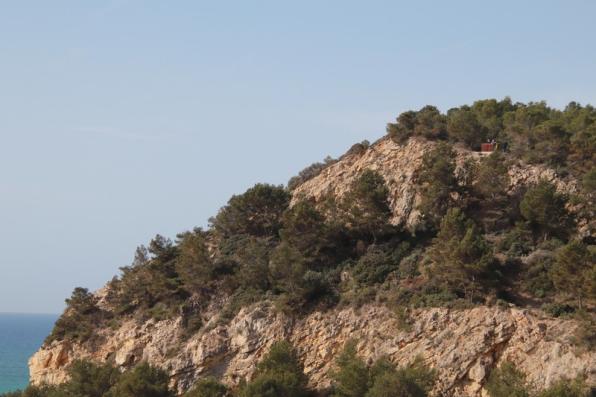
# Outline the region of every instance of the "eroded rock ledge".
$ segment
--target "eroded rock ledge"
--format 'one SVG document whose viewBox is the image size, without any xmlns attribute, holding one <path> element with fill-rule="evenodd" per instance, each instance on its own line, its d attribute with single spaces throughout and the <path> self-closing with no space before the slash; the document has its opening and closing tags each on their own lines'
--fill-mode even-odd
<svg viewBox="0 0 596 397">
<path fill-rule="evenodd" d="M 435 388 L 435 395 L 460 396 L 482 396 L 482 387 L 492 368 L 506 359 L 515 363 L 537 387 L 544 387 L 561 378 L 583 374 L 591 384 L 596 381 L 596 353 L 579 350 L 570 343 L 577 324 L 573 321 L 544 317 L 540 313 L 515 308 L 481 307 L 465 310 L 441 308 L 417 310 L 411 313 L 411 324 L 406 327 L 390 309 L 377 305 L 366 305 L 359 309 L 347 308 L 314 313 L 300 320 L 290 318 L 274 309 L 270 303 L 263 302 L 242 310 L 228 325 L 215 325 L 215 320 L 189 339 L 182 340 L 181 318 L 157 322 L 152 319 L 140 325 L 131 320 L 116 330 L 104 329 L 99 332 L 103 341 L 92 346 L 61 342 L 42 347 L 29 361 L 32 383 L 59 383 L 67 380 L 66 369 L 73 360 L 84 358 L 100 361 L 111 361 L 125 369 L 143 360 L 161 367 L 171 374 L 173 383 L 182 392 L 197 379 L 208 374 L 216 376 L 229 385 L 236 385 L 243 377 L 250 377 L 260 359 L 274 341 L 284 338 L 289 339 L 298 349 L 312 386 L 320 389 L 329 385 L 328 374 L 336 356 L 347 341 L 353 338 L 357 340 L 360 354 L 369 361 L 385 355 L 397 364 L 405 364 L 418 355 L 430 366 L 437 370 L 439 380 Z"/>
</svg>

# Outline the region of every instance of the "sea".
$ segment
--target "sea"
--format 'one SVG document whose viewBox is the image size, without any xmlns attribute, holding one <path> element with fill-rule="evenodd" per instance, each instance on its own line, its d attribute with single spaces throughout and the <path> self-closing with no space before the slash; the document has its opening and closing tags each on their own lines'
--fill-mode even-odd
<svg viewBox="0 0 596 397">
<path fill-rule="evenodd" d="M 46 314 L 12 314 L 0 313 L 0 394 L 5 392 L 12 391 L 26 387 L 28 383 L 28 368 L 27 363 L 32 354 L 40 347 L 43 341 L 51 330 L 58 316 Z"/>
</svg>

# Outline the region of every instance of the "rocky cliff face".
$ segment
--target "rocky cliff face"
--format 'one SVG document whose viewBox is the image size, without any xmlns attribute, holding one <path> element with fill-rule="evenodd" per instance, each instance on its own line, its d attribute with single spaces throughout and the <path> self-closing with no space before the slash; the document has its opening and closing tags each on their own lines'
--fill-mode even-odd
<svg viewBox="0 0 596 397">
<path fill-rule="evenodd" d="M 420 219 L 420 213 L 415 209 L 419 198 L 416 180 L 424 154 L 431 150 L 437 143 L 419 138 L 412 138 L 405 144 L 401 145 L 388 138 L 382 138 L 361 153 L 347 154 L 339 161 L 326 168 L 317 176 L 300 185 L 293 193 L 293 202 L 303 197 L 310 197 L 320 201 L 329 195 L 341 198 L 349 189 L 351 183 L 363 170 L 368 169 L 376 170 L 384 177 L 390 191 L 391 207 L 393 211 L 392 224 L 403 226 L 411 230 L 415 229 Z M 577 183 L 573 180 L 566 180 L 558 176 L 554 170 L 543 166 L 537 166 L 517 163 L 510 166 L 509 171 L 511 191 L 517 187 L 530 184 L 545 179 L 555 184 L 558 190 L 568 193 L 574 193 L 578 191 Z M 467 159 L 479 160 L 484 154 L 463 149 L 456 146 L 456 163 L 458 167 L 457 172 L 462 172 L 462 166 Z"/>
<path fill-rule="evenodd" d="M 180 340 L 182 332 L 180 319 L 157 322 L 151 321 L 138 325 L 129 321 L 116 331 L 104 330 L 104 342 L 92 349 L 64 342 L 56 342 L 41 349 L 30 360 L 31 378 L 36 383 L 57 383 L 65 380 L 67 367 L 74 359 L 85 358 L 100 361 L 111 359 L 124 368 L 145 360 L 170 372 L 174 384 L 182 391 L 200 376 L 215 375 L 231 386 L 252 374 L 258 361 L 274 341 L 284 338 L 290 340 L 298 349 L 312 386 L 322 389 L 330 384 L 328 374 L 336 356 L 347 341 L 353 338 L 357 340 L 360 354 L 369 361 L 385 355 L 402 366 L 420 355 L 428 365 L 438 370 L 437 395 L 471 396 L 482 395 L 483 385 L 492 368 L 506 360 L 512 361 L 540 388 L 560 378 L 583 374 L 592 382 L 596 381 L 596 354 L 582 351 L 570 344 L 576 325 L 573 321 L 558 320 L 542 317 L 539 313 L 512 308 L 482 307 L 467 310 L 429 309 L 415 311 L 410 314 L 410 323 L 406 325 L 392 312 L 383 306 L 369 305 L 359 309 L 347 308 L 314 313 L 298 321 L 275 311 L 270 304 L 264 302 L 242 310 L 228 325 L 212 325 L 185 341 Z"/>
<path fill-rule="evenodd" d="M 300 319 L 293 319 L 275 310 L 270 303 L 264 302 L 242 310 L 227 324 L 218 323 L 218 313 L 226 302 L 214 298 L 202 316 L 206 325 L 194 335 L 185 338 L 181 318 L 162 321 L 150 320 L 141 324 L 132 319 L 123 321 L 117 329 L 100 329 L 91 342 L 81 344 L 57 341 L 42 347 L 29 361 L 31 380 L 35 384 L 64 382 L 67 378 L 67 368 L 73 360 L 87 358 L 98 361 L 111 361 L 125 369 L 143 361 L 162 367 L 171 374 L 173 384 L 182 392 L 200 377 L 212 374 L 231 386 L 252 374 L 259 360 L 273 342 L 282 338 L 289 339 L 298 349 L 312 386 L 322 388 L 329 385 L 329 372 L 335 357 L 349 339 L 356 338 L 361 355 L 370 361 L 385 355 L 398 364 L 406 364 L 420 354 L 426 363 L 438 371 L 439 381 L 436 386 L 436 395 L 483 396 L 483 386 L 492 368 L 507 360 L 514 362 L 536 386 L 543 387 L 562 377 L 571 377 L 581 373 L 592 383 L 596 383 L 596 353 L 582 351 L 571 343 L 577 325 L 574 321 L 548 318 L 536 312 L 516 308 L 482 307 L 467 310 L 427 309 L 410 312 L 410 323 L 406 325 L 391 310 L 379 305 L 371 305 L 360 308 L 339 308 L 324 312 L 317 312 Z M 390 192 L 394 223 L 415 230 L 421 216 L 415 209 L 419 199 L 415 181 L 424 155 L 435 143 L 413 138 L 406 145 L 399 145 L 385 137 L 360 153 L 349 154 L 294 190 L 294 201 L 302 195 L 320 200 L 329 194 L 341 197 L 348 189 L 351 181 L 367 167 L 376 170 L 386 179 Z M 510 167 L 511 188 L 537 181 L 542 178 L 550 180 L 562 191 L 570 193 L 577 191 L 575 182 L 558 177 L 554 171 L 544 167 L 524 165 L 520 163 Z M 482 155 L 457 148 L 457 162 L 460 167 L 468 158 L 478 158 Z M 584 233 L 590 233 L 590 224 L 584 221 Z"/>
</svg>

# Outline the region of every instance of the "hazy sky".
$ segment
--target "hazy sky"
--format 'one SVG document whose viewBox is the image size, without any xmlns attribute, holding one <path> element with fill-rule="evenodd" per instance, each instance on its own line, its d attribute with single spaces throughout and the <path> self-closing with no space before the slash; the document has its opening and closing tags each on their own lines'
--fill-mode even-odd
<svg viewBox="0 0 596 397">
<path fill-rule="evenodd" d="M 284 183 L 303 167 L 328 155 L 339 156 L 354 142 L 382 137 L 386 123 L 404 110 L 434 103 L 443 110 L 481 98 L 511 96 L 514 101 L 545 100 L 559 108 L 572 100 L 596 104 L 596 1 L 459 1 L 451 2 L 345 1 L 12 1 L 2 1 L 0 10 L 0 312 L 59 312 L 74 286 L 98 288 L 131 261 L 135 247 L 159 233 L 172 237 L 178 232 L 203 224 L 232 196 L 259 182 Z"/>
</svg>

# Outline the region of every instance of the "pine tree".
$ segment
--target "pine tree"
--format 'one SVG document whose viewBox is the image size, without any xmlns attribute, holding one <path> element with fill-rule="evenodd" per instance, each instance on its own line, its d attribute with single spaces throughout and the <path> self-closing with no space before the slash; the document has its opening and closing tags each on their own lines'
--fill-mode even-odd
<svg viewBox="0 0 596 397">
<path fill-rule="evenodd" d="M 441 223 L 440 230 L 430 249 L 430 256 L 436 265 L 436 274 L 440 275 L 442 281 L 455 290 L 463 292 L 463 295 L 472 300 L 475 294 L 482 285 L 482 281 L 487 275 L 492 259 L 491 250 L 481 234 L 473 223 L 467 219 L 459 208 L 453 208 L 448 210 Z"/>
<path fill-rule="evenodd" d="M 550 275 L 555 286 L 559 291 L 573 296 L 577 299 L 579 308 L 582 309 L 584 298 L 592 298 L 596 297 L 595 285 L 596 281 L 596 257 L 595 253 L 589 251 L 588 247 L 584 244 L 576 240 L 570 242 L 559 250 L 557 253 L 555 262 L 550 272 Z"/>
<path fill-rule="evenodd" d="M 529 189 L 525 194 L 520 204 L 520 210 L 522 215 L 531 225 L 536 231 L 541 233 L 545 241 L 549 236 L 566 234 L 570 220 L 565 206 L 566 202 L 566 198 L 561 194 L 557 193 L 555 186 L 546 180 L 541 180 L 539 183 Z"/>
<path fill-rule="evenodd" d="M 352 340 L 347 343 L 342 352 L 338 356 L 336 361 L 337 369 L 330 374 L 334 382 L 334 390 L 333 397 L 364 397 L 368 389 L 370 379 L 369 370 L 364 361 L 358 357 L 356 349 L 356 342 Z"/>
<path fill-rule="evenodd" d="M 457 180 L 454 174 L 455 168 L 455 154 L 448 144 L 438 144 L 436 148 L 424 155 L 419 178 L 421 197 L 419 208 L 424 217 L 431 228 L 436 228 L 447 211 L 447 209 L 455 204 L 451 194 L 458 190 Z"/>
<path fill-rule="evenodd" d="M 273 344 L 267 354 L 258 365 L 253 379 L 240 390 L 239 397 L 275 397 L 279 396 L 290 397 L 306 397 L 309 393 L 307 386 L 307 379 L 304 373 L 303 367 L 297 356 L 295 351 L 287 341 L 281 341 Z"/>
<path fill-rule="evenodd" d="M 358 238 L 367 239 L 372 238 L 373 241 L 389 232 L 391 228 L 390 221 L 392 213 L 389 203 L 389 192 L 384 179 L 378 172 L 367 169 L 352 183 L 350 190 L 342 202 L 346 212 L 348 224 L 353 232 Z"/>
</svg>

